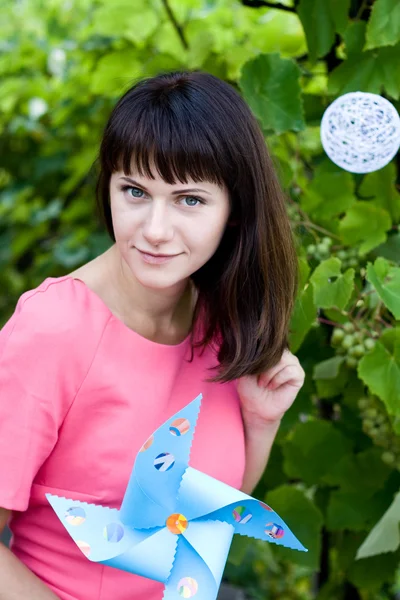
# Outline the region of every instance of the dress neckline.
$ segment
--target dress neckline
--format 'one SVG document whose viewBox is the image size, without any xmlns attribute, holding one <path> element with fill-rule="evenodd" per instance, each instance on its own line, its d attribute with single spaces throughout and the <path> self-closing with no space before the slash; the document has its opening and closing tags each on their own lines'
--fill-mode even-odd
<svg viewBox="0 0 400 600">
<path fill-rule="evenodd" d="M 179 344 L 164 344 L 150 340 L 125 324 L 120 318 L 116 316 L 98 294 L 91 289 L 82 279 L 70 276 L 69 274 L 58 278 L 48 277 L 47 279 L 69 280 L 81 283 L 84 287 L 88 295 L 95 298 L 95 299 L 101 306 L 105 312 L 107 312 L 110 318 L 130 334 L 156 347 L 163 348 L 173 348 L 177 349 L 185 347 L 191 339 L 191 331 Z"/>
</svg>

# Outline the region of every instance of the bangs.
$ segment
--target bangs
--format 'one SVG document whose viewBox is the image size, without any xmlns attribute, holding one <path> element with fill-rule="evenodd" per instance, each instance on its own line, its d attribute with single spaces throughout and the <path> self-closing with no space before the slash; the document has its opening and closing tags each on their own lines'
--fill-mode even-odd
<svg viewBox="0 0 400 600">
<path fill-rule="evenodd" d="M 226 151 L 221 146 L 220 140 L 213 131 L 212 119 L 208 121 L 201 117 L 197 117 L 193 109 L 179 103 L 174 111 L 170 106 L 160 105 L 148 107 L 140 113 L 130 106 L 120 106 L 118 122 L 114 122 L 112 131 L 108 135 L 107 152 L 103 159 L 109 172 L 122 171 L 127 175 L 132 175 L 135 170 L 141 175 L 155 180 L 156 176 L 151 170 L 152 165 L 165 182 L 172 185 L 177 182 L 188 183 L 188 177 L 196 182 L 207 181 L 221 186 L 229 180 L 229 170 L 226 161 Z"/>
</svg>

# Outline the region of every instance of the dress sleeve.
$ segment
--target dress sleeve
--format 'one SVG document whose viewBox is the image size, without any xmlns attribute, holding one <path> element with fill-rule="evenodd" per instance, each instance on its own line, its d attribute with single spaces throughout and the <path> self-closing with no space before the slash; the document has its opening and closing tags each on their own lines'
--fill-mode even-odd
<svg viewBox="0 0 400 600">
<path fill-rule="evenodd" d="M 58 431 L 91 365 L 104 329 L 104 323 L 96 313 L 92 314 L 82 286 L 69 279 L 44 283 L 35 290 L 27 292 L 20 297 L 14 313 L 0 332 L 0 507 L 20 511 L 26 510 L 29 504 L 30 492 L 35 475 L 54 447 L 58 438 Z"/>
</svg>

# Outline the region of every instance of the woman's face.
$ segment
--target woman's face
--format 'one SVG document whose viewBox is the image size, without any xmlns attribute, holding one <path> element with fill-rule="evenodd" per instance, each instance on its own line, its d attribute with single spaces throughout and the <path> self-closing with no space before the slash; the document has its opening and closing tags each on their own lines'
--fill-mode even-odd
<svg viewBox="0 0 400 600">
<path fill-rule="evenodd" d="M 110 182 L 110 193 L 111 211 L 116 244 L 120 254 L 134 276 L 143 286 L 157 289 L 170 288 L 181 283 L 206 263 L 215 252 L 218 247 L 226 226 L 230 211 L 229 193 L 227 189 L 206 181 L 199 183 L 189 180 L 187 184 L 168 185 L 160 176 L 155 180 L 140 176 L 136 171 L 128 177 L 122 171 L 113 173 Z M 154 258 L 145 254 L 168 255 L 168 259 Z M 152 172 L 158 175 L 156 169 L 152 168 Z"/>
</svg>

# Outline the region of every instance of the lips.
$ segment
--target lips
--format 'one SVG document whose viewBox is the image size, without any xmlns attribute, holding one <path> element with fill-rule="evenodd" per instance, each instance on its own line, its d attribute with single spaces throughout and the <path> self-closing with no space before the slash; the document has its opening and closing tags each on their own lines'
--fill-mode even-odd
<svg viewBox="0 0 400 600">
<path fill-rule="evenodd" d="M 170 254 L 156 254 L 145 251 L 138 249 L 142 254 L 144 254 L 158 258 L 166 258 L 176 256 L 174 253 L 174 255 Z"/>
<path fill-rule="evenodd" d="M 179 255 L 160 255 L 162 254 L 155 255 L 150 253 L 146 253 L 138 249 L 137 249 L 142 260 L 143 261 L 148 264 L 159 265 L 163 264 L 168 263 L 174 258 L 178 256 Z"/>
</svg>

